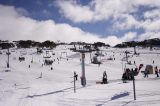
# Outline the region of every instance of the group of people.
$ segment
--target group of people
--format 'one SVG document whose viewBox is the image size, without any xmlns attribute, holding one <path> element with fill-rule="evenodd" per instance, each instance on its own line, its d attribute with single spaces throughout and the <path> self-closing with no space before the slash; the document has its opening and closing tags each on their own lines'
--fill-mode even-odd
<svg viewBox="0 0 160 106">
<path fill-rule="evenodd" d="M 133 69 L 132 67 L 132 69 L 126 68 L 125 71 L 122 76 L 122 80 L 125 82 L 127 80 L 133 80 L 134 76 L 136 76 L 138 73 L 138 68 Z"/>
</svg>

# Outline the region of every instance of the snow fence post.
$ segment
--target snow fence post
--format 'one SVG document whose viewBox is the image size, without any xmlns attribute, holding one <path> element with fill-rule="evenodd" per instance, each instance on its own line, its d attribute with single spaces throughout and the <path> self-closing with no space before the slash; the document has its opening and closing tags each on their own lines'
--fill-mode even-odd
<svg viewBox="0 0 160 106">
<path fill-rule="evenodd" d="M 76 87 L 75 82 L 76 76 L 76 72 L 74 72 L 74 78 L 73 76 L 74 80 L 74 93 L 76 93 Z"/>
<path fill-rule="evenodd" d="M 6 53 L 8 56 L 7 68 L 9 68 L 9 56 L 10 54 L 9 49 L 8 47 L 8 52 Z"/>
<path fill-rule="evenodd" d="M 134 96 L 134 100 L 136 100 L 136 96 L 135 85 L 135 81 L 134 72 L 132 70 L 133 82 L 133 88 Z"/>
</svg>

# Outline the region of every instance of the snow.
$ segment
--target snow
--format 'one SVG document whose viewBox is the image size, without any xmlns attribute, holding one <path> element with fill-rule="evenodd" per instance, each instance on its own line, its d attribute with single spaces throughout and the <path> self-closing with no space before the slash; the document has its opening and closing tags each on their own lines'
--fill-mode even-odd
<svg viewBox="0 0 160 106">
<path fill-rule="evenodd" d="M 150 74 L 148 78 L 144 78 L 141 72 L 136 77 L 135 75 L 136 100 L 134 100 L 133 85 L 133 81 L 127 81 L 127 83 L 123 83 L 121 79 L 125 67 L 132 68 L 139 67 L 139 64 L 144 64 L 144 67 L 140 70 L 144 71 L 146 65 L 151 65 L 156 66 L 160 69 L 160 50 L 153 50 L 151 51 L 147 48 L 137 48 L 137 52 L 141 55 L 133 55 L 133 48 L 129 48 L 121 49 L 114 48 L 102 49 L 103 56 L 98 59 L 103 62 L 100 66 L 97 64 L 91 64 L 90 58 L 90 54 L 88 53 L 85 54 L 85 67 L 86 81 L 86 85 L 84 88 L 81 84 L 81 67 L 80 54 L 69 50 L 70 46 L 59 45 L 56 49 L 50 51 L 49 55 L 50 55 L 52 60 L 56 59 L 51 66 L 42 65 L 44 60 L 45 50 L 43 54 L 36 54 L 36 48 L 24 49 L 18 49 L 10 50 L 11 53 L 10 58 L 10 68 L 8 69 L 6 64 L 7 60 L 6 50 L 0 50 L 3 54 L 0 54 L 0 106 L 147 106 L 160 106 L 160 78 L 157 78 L 155 74 Z M 96 82 L 101 81 L 105 70 L 107 72 L 108 80 L 109 84 L 96 84 Z M 75 71 L 78 75 L 78 81 L 76 81 L 76 93 L 74 93 L 74 89 L 73 76 Z M 125 58 L 125 52 L 126 50 L 130 52 L 128 60 L 131 61 L 132 65 L 126 64 Z M 25 57 L 25 61 L 20 61 L 17 59 L 21 56 Z M 108 60 L 108 58 L 115 58 L 115 60 Z M 137 64 L 133 65 L 134 60 Z M 92 52 L 91 57 L 94 56 Z M 52 55 L 53 52 L 56 55 Z M 33 64 L 31 62 L 33 58 Z M 10 70 L 8 73 L 6 70 Z M 53 70 L 50 68 L 53 67 Z M 42 76 L 42 78 L 39 77 Z"/>
</svg>

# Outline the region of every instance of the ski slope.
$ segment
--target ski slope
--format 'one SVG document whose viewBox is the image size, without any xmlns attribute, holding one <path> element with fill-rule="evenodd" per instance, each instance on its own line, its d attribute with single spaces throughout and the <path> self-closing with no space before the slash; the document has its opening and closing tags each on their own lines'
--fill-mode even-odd
<svg viewBox="0 0 160 106">
<path fill-rule="evenodd" d="M 36 54 L 36 48 L 24 49 L 13 49 L 9 51 L 11 52 L 10 59 L 10 72 L 6 72 L 7 68 L 6 66 L 7 58 L 6 54 L 7 50 L 1 50 L 3 54 L 0 54 L 0 106 L 160 106 L 160 78 L 157 78 L 155 74 L 151 74 L 148 78 L 144 78 L 142 73 L 140 73 L 135 77 L 136 91 L 136 100 L 134 100 L 133 87 L 133 81 L 127 81 L 127 83 L 122 83 L 121 78 L 125 68 L 134 68 L 139 66 L 139 64 L 144 64 L 144 66 L 141 70 L 145 70 L 145 65 L 149 65 L 158 66 L 158 70 L 160 67 L 160 50 L 154 50 L 150 51 L 149 49 L 137 48 L 137 52 L 141 55 L 133 55 L 133 48 L 127 48 L 123 49 L 111 48 L 106 49 L 101 47 L 101 50 L 104 55 L 98 59 L 103 62 L 100 66 L 97 64 L 91 64 L 90 56 L 93 57 L 94 53 L 91 54 L 87 53 L 85 55 L 85 65 L 86 83 L 86 87 L 82 87 L 80 78 L 81 76 L 81 62 L 80 60 L 81 56 L 79 53 L 73 52 L 69 50 L 70 46 L 65 45 L 60 45 L 53 50 L 49 50 L 49 54 L 52 60 L 55 60 L 51 66 L 42 65 L 44 61 L 44 57 L 46 54 L 45 49 L 43 54 Z M 97 80 L 101 82 L 104 70 L 107 72 L 108 80 L 109 84 L 96 84 Z M 76 82 L 76 93 L 74 93 L 73 80 L 73 75 L 75 71 L 78 75 L 78 79 Z M 126 64 L 126 61 L 122 61 L 125 57 L 125 50 L 130 51 L 128 60 L 131 61 L 132 65 Z M 25 61 L 18 61 L 20 56 L 25 57 Z M 115 60 L 108 60 L 108 58 L 115 58 Z M 135 60 L 136 64 L 132 64 Z M 52 55 L 53 52 L 56 55 Z M 31 63 L 32 59 L 34 61 Z M 50 68 L 53 67 L 53 70 Z M 42 76 L 42 78 L 39 77 Z"/>
</svg>

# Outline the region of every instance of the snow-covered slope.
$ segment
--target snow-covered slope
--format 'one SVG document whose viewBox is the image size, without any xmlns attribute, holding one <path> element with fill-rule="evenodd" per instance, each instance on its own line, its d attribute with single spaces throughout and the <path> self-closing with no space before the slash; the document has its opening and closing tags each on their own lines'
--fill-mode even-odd
<svg viewBox="0 0 160 106">
<path fill-rule="evenodd" d="M 80 78 L 81 76 L 81 63 L 80 54 L 70 51 L 67 46 L 62 45 L 53 50 L 48 51 L 50 56 L 52 60 L 55 60 L 51 66 L 43 65 L 44 61 L 44 57 L 46 54 L 45 49 L 43 54 L 36 54 L 36 48 L 26 49 L 19 49 L 11 50 L 10 61 L 10 72 L 6 72 L 7 68 L 6 67 L 7 58 L 6 51 L 8 50 L 1 50 L 3 54 L 0 54 L 0 106 L 159 106 L 160 104 L 160 79 L 154 74 L 149 75 L 149 78 L 144 78 L 142 73 L 140 73 L 135 77 L 136 91 L 136 100 L 134 100 L 133 95 L 133 85 L 132 81 L 127 81 L 127 83 L 123 83 L 121 80 L 124 68 L 132 68 L 139 67 L 139 64 L 143 64 L 145 66 L 140 70 L 144 71 L 146 65 L 151 65 L 160 67 L 160 50 L 154 50 L 150 51 L 149 49 L 138 48 L 137 51 L 141 55 L 133 55 L 133 48 L 120 49 L 112 48 L 106 49 L 102 49 L 102 53 L 104 56 L 98 58 L 103 62 L 100 66 L 97 64 L 91 64 L 90 57 L 94 57 L 94 53 L 88 54 L 90 53 L 85 53 L 85 67 L 86 77 L 87 83 L 85 87 L 82 87 Z M 101 81 L 104 71 L 108 72 L 107 73 L 108 79 L 109 84 L 96 84 L 96 82 Z M 78 81 L 76 81 L 76 93 L 74 93 L 73 82 L 73 75 L 75 71 L 78 75 Z M 125 50 L 130 51 L 128 60 L 131 61 L 131 65 L 126 64 L 125 58 Z M 25 61 L 19 61 L 19 56 L 25 57 Z M 115 60 L 108 60 L 108 58 L 115 58 Z M 51 55 L 54 53 L 56 55 Z M 53 70 L 50 68 L 53 67 Z M 135 60 L 135 64 L 133 64 Z"/>
</svg>

